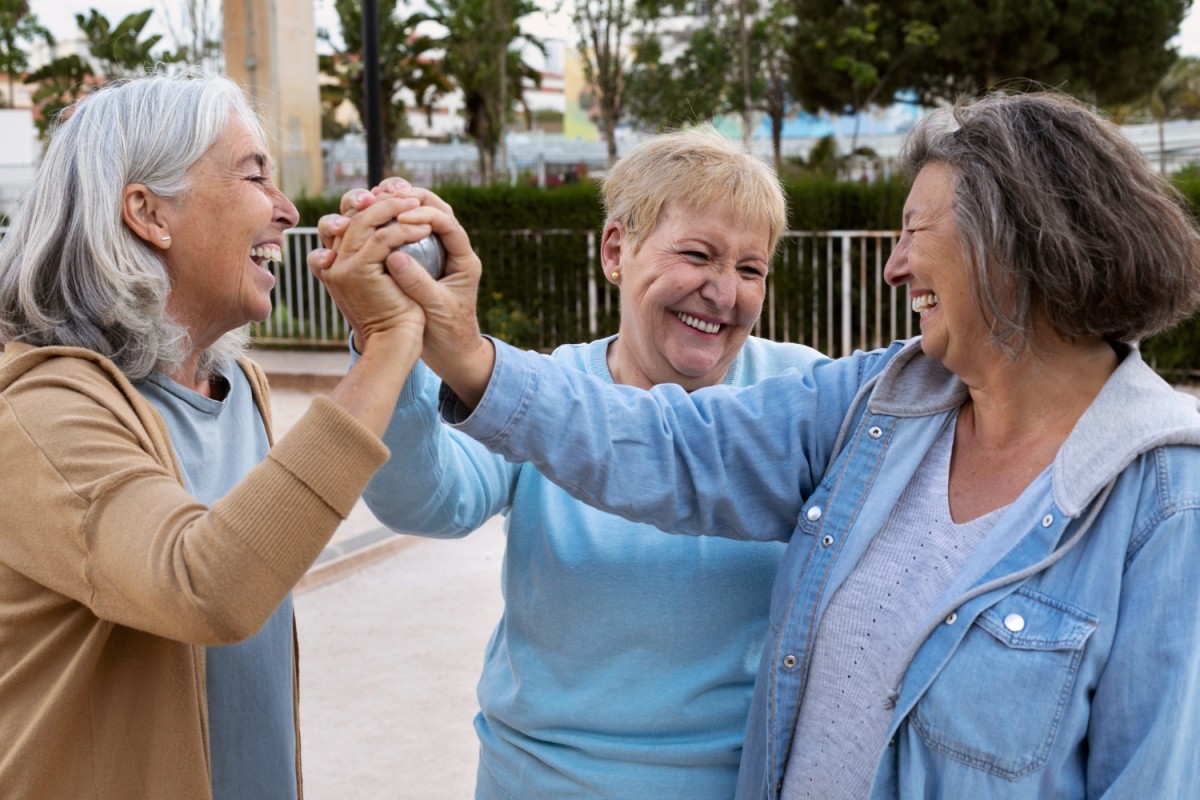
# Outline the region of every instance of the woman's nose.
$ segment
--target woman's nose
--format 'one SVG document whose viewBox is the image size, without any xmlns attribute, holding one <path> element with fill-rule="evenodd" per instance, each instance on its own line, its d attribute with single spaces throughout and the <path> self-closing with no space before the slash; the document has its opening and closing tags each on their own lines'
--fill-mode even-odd
<svg viewBox="0 0 1200 800">
<path fill-rule="evenodd" d="M 898 286 L 908 282 L 910 275 L 907 266 L 907 255 L 908 243 L 903 235 L 894 246 L 884 268 L 884 279 L 890 286 Z"/>
<path fill-rule="evenodd" d="M 734 270 L 715 270 L 701 289 L 701 295 L 717 309 L 724 310 L 731 308 L 735 305 L 737 294 L 737 276 Z"/>
<path fill-rule="evenodd" d="M 277 192 L 277 196 L 275 204 L 275 221 L 285 229 L 294 227 L 298 224 L 299 218 L 299 214 L 297 209 L 293 203 L 281 192 Z"/>
</svg>

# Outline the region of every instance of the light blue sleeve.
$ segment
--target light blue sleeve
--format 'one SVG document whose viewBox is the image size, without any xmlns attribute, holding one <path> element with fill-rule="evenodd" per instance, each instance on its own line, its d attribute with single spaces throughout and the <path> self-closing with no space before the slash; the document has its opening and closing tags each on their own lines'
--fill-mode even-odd
<svg viewBox="0 0 1200 800">
<path fill-rule="evenodd" d="M 1126 569 L 1116 633 L 1109 658 L 1093 696 L 1087 743 L 1088 757 L 1087 798 L 1143 798 L 1194 797 L 1200 781 L 1200 627 L 1200 507 L 1181 508 L 1161 522 L 1134 555 Z"/>
<path fill-rule="evenodd" d="M 535 353 L 523 352 L 496 341 L 497 360 L 487 391 L 476 409 L 467 413 L 450 393 L 442 392 L 442 418 L 507 458 L 531 461 L 545 476 L 588 505 L 669 531 L 761 540 L 790 539 L 803 503 L 825 474 L 840 427 L 866 374 L 886 360 L 878 354 L 858 354 L 838 360 L 823 359 L 744 388 L 710 387 L 688 394 L 676 385 L 660 385 L 649 391 L 626 386 L 613 386 Z"/>
<path fill-rule="evenodd" d="M 506 509 L 510 503 L 519 467 L 490 452 L 475 440 L 442 424 L 438 417 L 436 405 L 440 381 L 422 362 L 418 362 L 408 378 L 384 436 L 384 442 L 390 451 L 390 458 L 369 483 L 363 496 L 369 508 L 382 523 L 397 532 L 444 538 L 460 537 L 470 533 L 496 514 Z"/>
</svg>

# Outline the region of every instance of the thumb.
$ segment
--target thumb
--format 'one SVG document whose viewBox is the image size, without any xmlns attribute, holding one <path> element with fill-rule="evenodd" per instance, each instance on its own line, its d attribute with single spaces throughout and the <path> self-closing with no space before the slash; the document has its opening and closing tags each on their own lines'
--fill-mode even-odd
<svg viewBox="0 0 1200 800">
<path fill-rule="evenodd" d="M 437 287 L 434 279 L 414 258 L 399 250 L 394 250 L 385 260 L 385 269 L 403 292 L 415 302 L 423 307 L 436 302 Z"/>
</svg>

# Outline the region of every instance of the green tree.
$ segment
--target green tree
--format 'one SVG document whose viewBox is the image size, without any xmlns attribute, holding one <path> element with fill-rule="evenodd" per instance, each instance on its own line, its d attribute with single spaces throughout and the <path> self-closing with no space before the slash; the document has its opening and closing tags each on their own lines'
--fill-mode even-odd
<svg viewBox="0 0 1200 800">
<path fill-rule="evenodd" d="M 584 76 L 592 90 L 598 110 L 598 120 L 601 133 L 606 140 L 608 160 L 611 165 L 617 158 L 616 128 L 624 115 L 622 97 L 626 72 L 630 63 L 625 40 L 633 20 L 632 0 L 577 0 L 574 13 L 574 21 L 579 35 L 578 50 L 583 64 Z"/>
<path fill-rule="evenodd" d="M 1131 103 L 1110 106 L 1105 109 L 1118 124 L 1153 120 L 1158 125 L 1159 151 L 1159 171 L 1166 175 L 1167 170 L 1164 127 L 1167 121 L 1180 119 L 1193 120 L 1200 117 L 1200 59 L 1192 57 L 1179 57 L 1148 93 Z"/>
<path fill-rule="evenodd" d="M 686 43 L 676 57 L 671 58 L 663 44 L 669 42 L 656 27 L 653 18 L 635 34 L 633 63 L 628 75 L 625 95 L 629 117 L 645 127 L 657 131 L 669 130 L 703 122 L 729 110 L 730 62 L 727 41 L 720 26 L 710 24 L 694 28 L 687 35 Z"/>
<path fill-rule="evenodd" d="M 919 59 L 935 45 L 941 46 L 940 33 L 934 25 L 914 15 L 923 8 L 922 4 L 907 2 L 883 3 L 834 0 L 795 0 L 796 22 L 790 48 L 791 86 L 794 98 L 809 112 L 827 111 L 855 114 L 873 105 L 889 103 L 897 90 L 912 88 L 913 72 Z M 851 152 L 857 148 L 857 126 L 852 138 Z"/>
<path fill-rule="evenodd" d="M 200 65 L 219 72 L 223 70 L 222 25 L 219 0 L 182 0 L 178 20 L 164 9 L 166 26 L 175 44 L 175 49 L 170 56 L 170 60 L 182 63 Z"/>
<path fill-rule="evenodd" d="M 787 48 L 795 23 L 790 7 L 782 2 L 778 2 L 756 21 L 753 29 L 752 40 L 760 67 L 757 72 L 759 78 L 754 92 L 759 108 L 765 113 L 770 126 L 774 167 L 778 175 L 783 169 L 782 148 L 782 128 L 792 106 L 788 72 L 790 64 L 787 54 Z"/>
<path fill-rule="evenodd" d="M 889 103 L 897 90 L 913 90 L 921 104 L 932 105 L 1021 80 L 1026 85 L 1050 85 L 1100 104 L 1123 103 L 1144 95 L 1165 73 L 1175 57 L 1169 45 L 1193 0 L 1026 0 L 1020 3 L 979 3 L 974 0 L 891 0 L 885 3 L 862 0 L 793 0 L 798 22 L 791 50 L 793 92 L 808 110 L 856 111 L 872 103 Z"/>
<path fill-rule="evenodd" d="M 54 43 L 53 35 L 38 21 L 36 14 L 32 13 L 27 0 L 0 0 L 0 70 L 6 74 L 7 84 L 7 102 L 9 107 L 13 106 L 15 97 L 14 90 L 15 78 L 29 68 L 28 55 L 22 47 L 22 42 L 31 43 L 38 39 L 43 39 L 50 44 Z"/>
<path fill-rule="evenodd" d="M 105 16 L 93 8 L 87 17 L 81 14 L 74 15 L 78 26 L 85 36 L 90 55 L 99 64 L 100 74 L 104 79 L 128 77 L 144 73 L 159 59 L 153 52 L 162 38 L 161 34 L 153 34 L 141 39 L 142 32 L 153 13 L 153 8 L 127 15 L 114 27 Z"/>
<path fill-rule="evenodd" d="M 383 175 L 394 174 L 393 153 L 396 141 L 412 134 L 407 119 L 409 108 L 404 89 L 410 91 L 415 107 L 431 115 L 434 101 L 452 88 L 437 59 L 430 56 L 435 40 L 417 31 L 419 26 L 430 19 L 429 15 L 419 12 L 404 16 L 397 13 L 396 0 L 381 0 L 378 10 L 379 64 L 379 89 L 382 100 L 382 140 L 385 146 L 382 165 Z M 331 111 L 348 99 L 357 110 L 360 120 L 366 121 L 365 96 L 365 71 L 363 67 L 362 0 L 336 0 L 334 5 L 341 28 L 340 44 L 325 30 L 318 31 L 318 38 L 327 43 L 334 53 L 319 56 L 319 70 L 333 81 L 321 87 L 321 106 L 330 119 L 325 128 L 331 133 L 337 133 Z"/>
<path fill-rule="evenodd" d="M 86 40 L 91 58 L 100 69 L 95 71 L 91 62 L 76 55 L 59 57 L 26 77 L 26 83 L 37 85 L 32 100 L 41 111 L 38 121 L 39 135 L 44 139 L 53 120 L 61 110 L 96 88 L 107 79 L 131 76 L 145 72 L 157 60 L 171 60 L 169 55 L 155 56 L 153 51 L 162 38 L 158 33 L 141 39 L 142 32 L 152 14 L 152 8 L 129 14 L 115 26 L 95 8 L 88 15 L 76 14 L 75 19 Z"/>
<path fill-rule="evenodd" d="M 466 132 L 476 145 L 483 183 L 490 183 L 495 179 L 498 153 L 501 149 L 508 118 L 515 105 L 524 103 L 524 88 L 526 81 L 540 86 L 540 74 L 524 61 L 521 51 L 527 46 L 545 50 L 540 40 L 521 33 L 520 20 L 537 9 L 532 0 L 429 0 L 433 18 L 445 28 L 446 34 L 437 42 L 444 52 L 442 67 L 463 95 Z"/>
</svg>

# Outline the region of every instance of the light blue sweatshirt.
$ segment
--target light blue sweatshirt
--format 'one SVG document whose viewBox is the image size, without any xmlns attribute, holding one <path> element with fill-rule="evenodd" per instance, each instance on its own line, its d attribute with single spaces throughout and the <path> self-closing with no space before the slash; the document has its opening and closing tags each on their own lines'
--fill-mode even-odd
<svg viewBox="0 0 1200 800">
<path fill-rule="evenodd" d="M 477 798 L 674 798 L 726 800 L 734 793 L 747 711 L 765 637 L 771 587 L 784 545 L 669 535 L 587 507 L 547 481 L 531 465 L 510 463 L 438 421 L 436 397 L 440 382 L 420 364 L 406 386 L 384 439 L 393 454 L 363 495 L 378 519 L 398 531 L 441 537 L 465 536 L 497 513 L 507 513 L 507 540 L 502 577 L 505 611 L 490 641 L 478 690 L 481 711 L 475 722 L 482 747 Z M 731 367 L 725 383 L 743 386 L 821 358 L 810 348 L 750 338 Z M 604 340 L 558 348 L 555 359 L 612 384 Z"/>
</svg>

